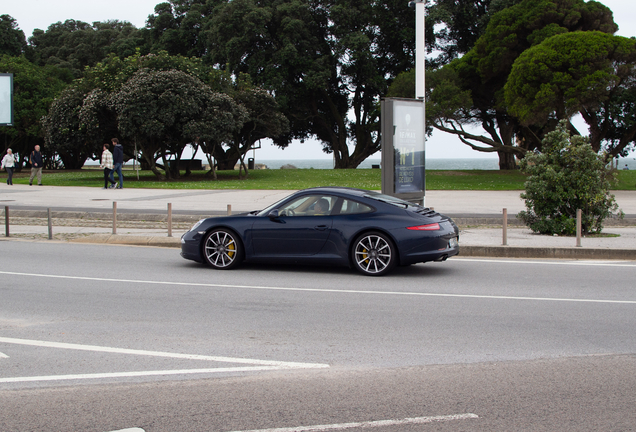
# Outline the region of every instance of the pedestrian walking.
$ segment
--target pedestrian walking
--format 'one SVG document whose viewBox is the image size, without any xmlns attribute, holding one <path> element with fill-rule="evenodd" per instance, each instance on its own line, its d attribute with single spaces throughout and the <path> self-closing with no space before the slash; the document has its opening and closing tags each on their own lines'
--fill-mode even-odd
<svg viewBox="0 0 636 432">
<path fill-rule="evenodd" d="M 110 145 L 106 142 L 103 146 L 103 150 L 100 167 L 104 169 L 104 185 L 103 189 L 109 189 L 109 182 L 111 183 L 110 188 L 114 188 L 116 184 L 111 178 L 113 166 L 113 159 L 112 154 L 109 150 Z"/>
<path fill-rule="evenodd" d="M 114 182 L 114 173 L 116 172 L 118 176 L 119 184 L 120 185 L 116 187 L 120 189 L 123 188 L 123 177 L 122 173 L 123 159 L 123 146 L 119 142 L 117 138 L 112 138 L 111 141 L 113 145 L 113 162 L 114 166 L 110 176 L 110 180 Z"/>
<path fill-rule="evenodd" d="M 41 182 L 42 174 L 43 160 L 40 151 L 40 145 L 35 145 L 34 149 L 31 153 L 29 159 L 31 166 L 31 174 L 29 180 L 29 185 L 31 186 L 34 178 L 37 176 L 38 185 L 42 186 L 42 180 Z"/>
<path fill-rule="evenodd" d="M 7 185 L 13 185 L 12 180 L 15 164 L 15 157 L 12 152 L 12 148 L 8 148 L 7 153 L 2 160 L 0 169 L 6 169 L 8 174 Z"/>
</svg>

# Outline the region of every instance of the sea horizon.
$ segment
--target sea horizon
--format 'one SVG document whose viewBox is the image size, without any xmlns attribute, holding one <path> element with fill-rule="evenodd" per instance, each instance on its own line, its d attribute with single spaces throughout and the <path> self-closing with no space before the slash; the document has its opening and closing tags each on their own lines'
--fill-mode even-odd
<svg viewBox="0 0 636 432">
<path fill-rule="evenodd" d="M 499 170 L 499 162 L 497 158 L 459 158 L 455 159 L 447 158 L 442 159 L 426 158 L 426 169 L 437 170 Z M 299 169 L 334 169 L 334 159 L 261 159 L 255 158 L 255 165 L 264 165 L 269 169 L 279 169 L 284 165 L 291 165 Z M 381 158 L 368 158 L 356 168 L 363 169 L 370 169 L 376 167 L 381 167 Z"/>
</svg>

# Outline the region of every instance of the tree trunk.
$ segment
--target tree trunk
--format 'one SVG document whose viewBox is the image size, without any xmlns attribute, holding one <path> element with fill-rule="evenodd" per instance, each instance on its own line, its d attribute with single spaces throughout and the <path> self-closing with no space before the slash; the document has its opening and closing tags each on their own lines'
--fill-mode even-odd
<svg viewBox="0 0 636 432">
<path fill-rule="evenodd" d="M 516 164 L 515 157 L 513 153 L 505 152 L 498 152 L 499 160 L 499 166 L 500 170 L 512 170 L 516 169 Z"/>
</svg>

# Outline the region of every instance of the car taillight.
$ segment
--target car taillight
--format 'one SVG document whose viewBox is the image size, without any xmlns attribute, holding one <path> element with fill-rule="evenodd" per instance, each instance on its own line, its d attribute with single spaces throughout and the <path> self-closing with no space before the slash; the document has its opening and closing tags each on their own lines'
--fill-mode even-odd
<svg viewBox="0 0 636 432">
<path fill-rule="evenodd" d="M 430 224 L 422 225 L 417 226 L 407 227 L 408 230 L 432 231 L 436 230 L 440 230 L 440 226 L 439 223 L 434 223 Z"/>
</svg>

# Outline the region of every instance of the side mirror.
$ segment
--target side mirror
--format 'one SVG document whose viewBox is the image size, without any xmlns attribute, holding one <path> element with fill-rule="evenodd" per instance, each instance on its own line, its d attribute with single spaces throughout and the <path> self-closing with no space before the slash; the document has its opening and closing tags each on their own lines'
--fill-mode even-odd
<svg viewBox="0 0 636 432">
<path fill-rule="evenodd" d="M 268 215 L 268 216 L 270 220 L 274 220 L 279 218 L 279 211 L 275 209 L 276 210 L 271 210 Z"/>
</svg>

